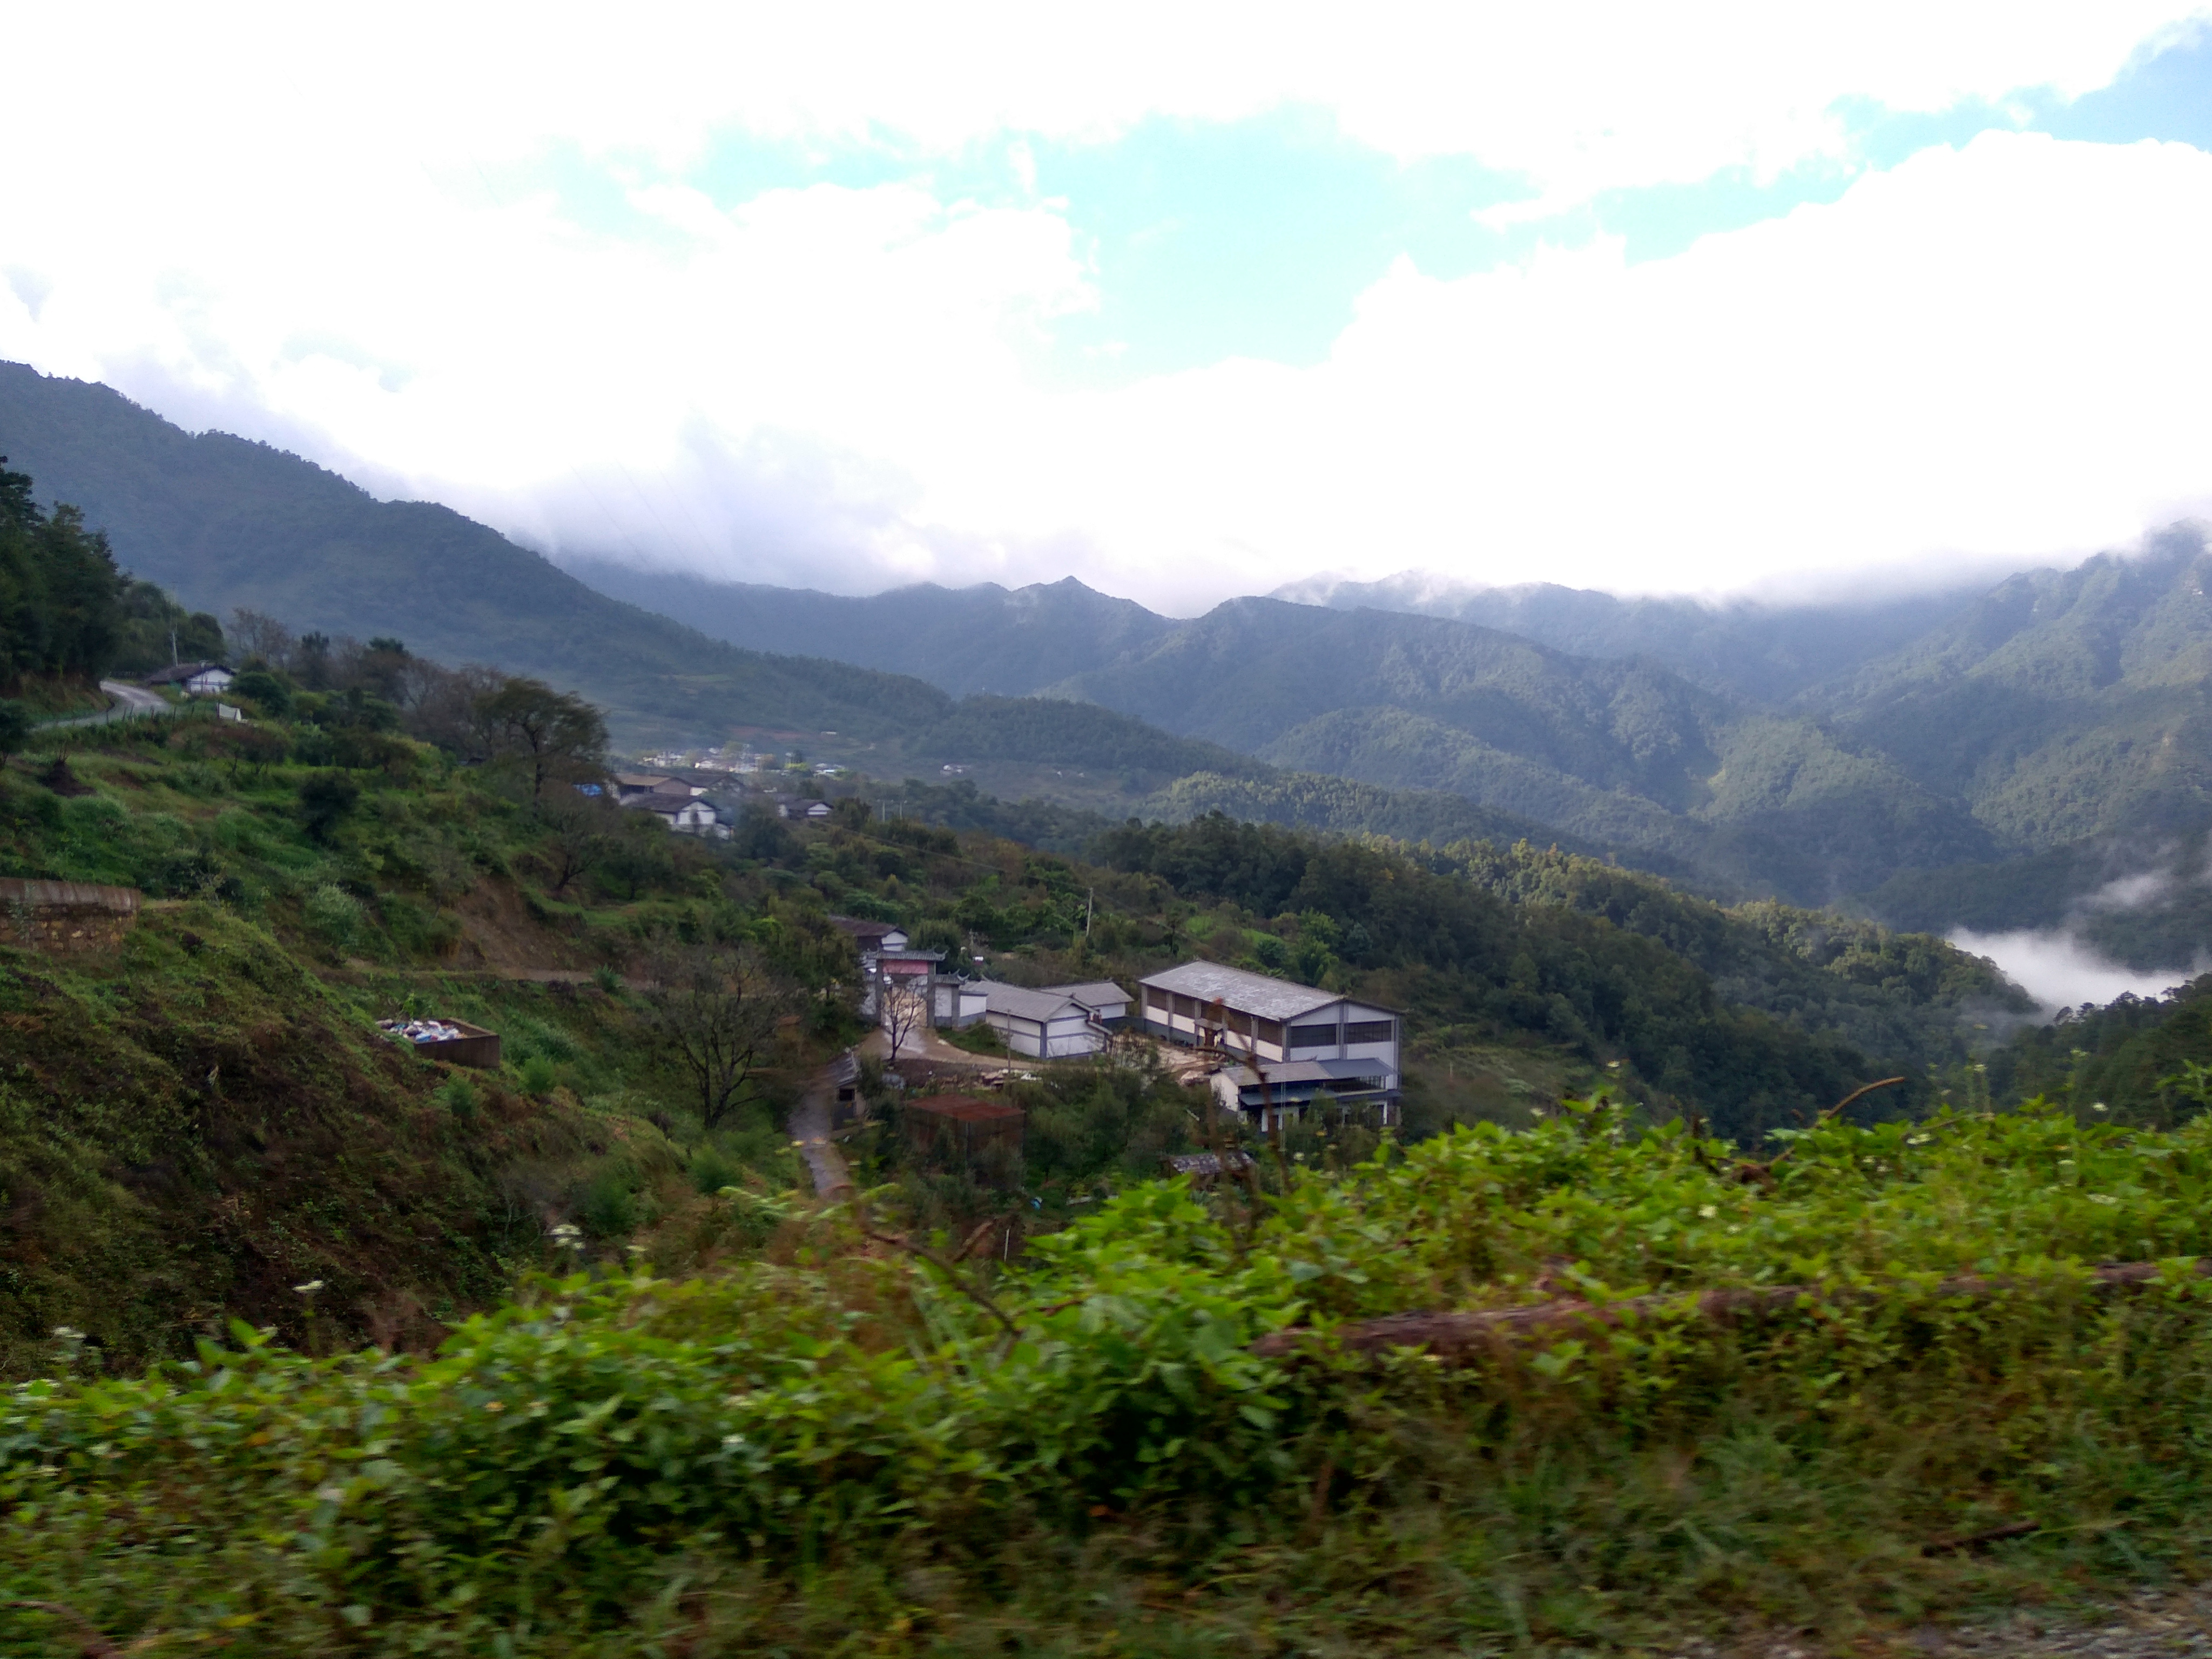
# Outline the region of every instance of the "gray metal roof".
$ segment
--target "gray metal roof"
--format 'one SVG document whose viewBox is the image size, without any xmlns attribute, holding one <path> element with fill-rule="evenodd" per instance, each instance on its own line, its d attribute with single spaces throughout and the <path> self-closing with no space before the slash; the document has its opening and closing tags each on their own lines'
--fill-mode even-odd
<svg viewBox="0 0 2212 1659">
<path fill-rule="evenodd" d="M 1192 962 L 1144 978 L 1143 985 L 1194 998 L 1201 1002 L 1222 1001 L 1228 1008 L 1274 1020 L 1288 1020 L 1314 1010 L 1345 1000 L 1340 994 L 1227 966 L 1205 962 Z"/>
<path fill-rule="evenodd" d="M 1045 988 L 1048 991 L 1063 995 L 1089 1009 L 1097 1009 L 1103 1006 L 1126 1006 L 1131 1000 L 1129 994 L 1118 984 L 1109 981 L 1093 981 Z"/>
<path fill-rule="evenodd" d="M 1055 1018 L 1071 1016 L 1087 1018 L 1087 1011 L 1060 990 L 1039 991 L 987 981 L 981 982 L 987 994 L 986 1011 L 1043 1024 Z"/>
</svg>

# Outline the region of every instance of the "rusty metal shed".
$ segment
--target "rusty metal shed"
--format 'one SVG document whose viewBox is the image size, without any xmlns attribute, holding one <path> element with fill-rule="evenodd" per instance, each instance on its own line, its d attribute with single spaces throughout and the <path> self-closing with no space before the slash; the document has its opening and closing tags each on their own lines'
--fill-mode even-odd
<svg viewBox="0 0 2212 1659">
<path fill-rule="evenodd" d="M 905 1136 L 918 1151 L 957 1152 L 970 1157 L 994 1149 L 1018 1153 L 1022 1145 L 1024 1114 L 1020 1107 L 1001 1101 L 988 1101 L 969 1096 L 945 1094 L 925 1097 L 902 1103 L 898 1109 Z"/>
</svg>

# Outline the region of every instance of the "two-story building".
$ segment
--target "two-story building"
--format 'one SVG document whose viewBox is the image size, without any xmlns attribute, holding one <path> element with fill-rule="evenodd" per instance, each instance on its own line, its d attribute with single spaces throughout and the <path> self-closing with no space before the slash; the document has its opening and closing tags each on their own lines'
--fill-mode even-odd
<svg viewBox="0 0 2212 1659">
<path fill-rule="evenodd" d="M 1373 1105 L 1384 1122 L 1395 1122 L 1401 1085 L 1402 1016 L 1398 1010 L 1224 965 L 1195 961 L 1139 981 L 1140 1014 L 1146 1030 L 1175 1042 L 1207 1049 L 1223 1059 L 1212 1084 L 1220 1103 L 1265 1127 L 1303 1113 L 1322 1093 L 1342 1104 Z"/>
</svg>

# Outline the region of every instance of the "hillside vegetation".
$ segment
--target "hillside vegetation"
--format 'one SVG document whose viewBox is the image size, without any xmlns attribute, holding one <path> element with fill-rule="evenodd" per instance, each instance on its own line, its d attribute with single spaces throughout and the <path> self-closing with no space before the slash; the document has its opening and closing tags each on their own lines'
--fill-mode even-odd
<svg viewBox="0 0 2212 1659">
<path fill-rule="evenodd" d="M 15 1643 L 197 1642 L 272 1653 L 1138 1652 L 1632 1648 L 1779 1627 L 1840 1644 L 1986 1605 L 2020 1607 L 2199 1565 L 2205 1548 L 2208 1286 L 2205 1120 L 2172 1133 L 2115 1131 L 2047 1109 L 1809 1132 L 1761 1184 L 1733 1178 L 1726 1146 L 1629 1122 L 1601 1101 L 1528 1131 L 1466 1130 L 1348 1168 L 1288 1167 L 1255 1193 L 1206 1200 L 1175 1183 L 1137 1187 L 1004 1267 L 924 1261 L 861 1205 L 793 1212 L 765 1254 L 685 1278 L 635 1266 L 533 1279 L 510 1304 L 462 1324 L 434 1358 L 283 1352 L 244 1325 L 185 1364 L 133 1379 L 77 1375 L 80 1350 L 59 1338 L 52 1378 L 17 1390 L 0 1425 L 0 1523 Z M 1390 1352 L 1377 1320 L 1455 1309 L 1474 1342 Z"/>
<path fill-rule="evenodd" d="M 576 790 L 605 772 L 597 712 L 544 684 L 428 663 L 388 637 L 353 647 L 244 617 L 259 655 L 233 690 L 245 723 L 178 713 L 120 726 L 41 728 L 0 775 L 0 872 L 135 884 L 151 902 L 119 950 L 51 957 L 0 936 L 0 1644 L 21 1652 L 653 1654 L 1584 1650 L 1771 1625 L 1837 1642 L 2196 1565 L 2206 1549 L 2207 1090 L 2195 1002 L 2108 1018 L 2115 1073 L 2179 1066 L 2154 1113 L 2094 1100 L 1990 1110 L 2002 1063 L 2026 1086 L 2068 1027 L 1992 1054 L 1976 1031 L 2021 1002 L 1986 966 L 1938 941 L 1768 902 L 1724 907 L 1602 860 L 1528 841 L 1367 839 L 1204 816 L 1097 828 L 1076 856 L 991 833 L 1060 809 L 1006 806 L 965 784 L 910 787 L 965 830 L 843 799 L 823 824 L 747 815 L 726 842 L 695 842 Z M 1244 1174 L 1206 1191 L 1160 1177 L 1162 1155 L 1228 1144 L 1142 1044 L 1014 1081 L 1023 1142 L 981 1155 L 919 1151 L 879 1062 L 860 1067 L 872 1117 L 844 1139 L 859 1190 L 833 1203 L 806 1191 L 781 1121 L 824 1060 L 857 1036 L 854 949 L 831 915 L 882 917 L 1018 983 L 1135 975 L 1196 956 L 1370 996 L 1406 1011 L 1410 1064 L 1401 1127 L 1348 1114 L 1243 1140 Z M 465 1018 L 503 1033 L 499 1068 L 464 1072 L 383 1040 L 373 1021 L 398 1013 Z M 688 1069 L 685 1012 L 720 999 L 748 1050 L 728 1093 Z M 1908 1079 L 1831 1114 L 1846 1094 L 1899 1072 Z"/>
<path fill-rule="evenodd" d="M 1947 947 L 1772 908 L 1734 914 L 1568 851 L 1460 840 L 1439 851 L 1204 818 L 1110 830 L 1084 821 L 1087 860 L 1047 856 L 991 832 L 1038 827 L 965 787 L 935 792 L 940 805 L 981 820 L 961 833 L 848 801 L 820 829 L 750 817 L 726 844 L 696 842 L 569 788 L 600 767 L 590 710 L 532 683 L 444 671 L 385 639 L 348 651 L 248 618 L 264 651 L 233 688 L 247 723 L 178 715 L 124 726 L 46 729 L 0 777 L 0 872 L 135 886 L 154 902 L 118 955 L 49 959 L 0 945 L 10 1068 L 0 1088 L 0 1182 L 10 1218 L 0 1253 L 0 1365 L 21 1366 L 56 1325 L 88 1330 L 118 1364 L 173 1355 L 231 1313 L 304 1337 L 303 1282 L 328 1333 L 428 1328 L 486 1302 L 568 1222 L 605 1241 L 662 1221 L 749 1170 L 772 1190 L 793 1177 L 775 1122 L 825 1042 L 851 1035 L 852 950 L 827 915 L 881 915 L 1016 979 L 1140 975 L 1194 953 L 1366 992 L 1412 1013 L 1409 1124 L 1425 1134 L 1456 1120 L 1518 1121 L 1569 1087 L 1612 1076 L 1656 1110 L 1692 1109 L 1743 1138 L 1803 1119 L 1871 1075 L 1908 1067 L 1916 1079 L 1885 1110 L 1931 1103 L 1968 1057 L 1965 1015 L 2006 993 L 1984 969 Z M 734 1118 L 710 1121 L 669 1051 L 653 990 L 696 948 L 750 951 L 805 1019 L 762 1066 Z M 1099 1170 L 1143 1176 L 1146 1158 L 1189 1145 L 1189 1115 L 1166 1084 L 1124 1097 L 1084 1085 L 1030 1103 L 1073 1152 L 1036 1138 L 1030 1176 L 1063 1207 Z M 407 1011 L 472 1019 L 507 1033 L 507 1066 L 481 1081 L 422 1064 L 376 1036 L 372 1021 Z M 544 746 L 564 720 L 570 747 Z"/>
</svg>

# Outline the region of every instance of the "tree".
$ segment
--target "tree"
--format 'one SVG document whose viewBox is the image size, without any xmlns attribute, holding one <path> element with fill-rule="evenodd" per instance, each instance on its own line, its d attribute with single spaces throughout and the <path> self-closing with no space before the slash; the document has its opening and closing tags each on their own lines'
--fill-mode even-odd
<svg viewBox="0 0 2212 1659">
<path fill-rule="evenodd" d="M 623 826 L 620 810 L 602 796 L 586 796 L 576 792 L 555 789 L 541 805 L 538 816 L 548 830 L 544 856 L 554 895 L 562 894 L 574 882 L 608 858 Z"/>
<path fill-rule="evenodd" d="M 561 693 L 538 679 L 511 677 L 478 701 L 476 708 L 492 744 L 494 759 L 514 765 L 529 778 L 532 803 L 538 803 L 549 781 L 586 781 L 604 774 L 608 733 L 599 710 L 572 694 Z"/>
<path fill-rule="evenodd" d="M 295 644 L 295 635 L 282 623 L 266 614 L 242 607 L 233 612 L 228 635 L 246 659 L 281 665 L 289 661 Z"/>
<path fill-rule="evenodd" d="M 28 675 L 89 681 L 105 670 L 117 646 L 122 624 L 121 601 L 125 585 L 104 536 L 87 530 L 78 508 L 58 504 L 49 515 L 33 498 L 30 476 L 0 467 L 0 681 L 13 685 Z"/>
<path fill-rule="evenodd" d="M 30 711 L 21 703 L 12 701 L 0 701 L 0 760 L 21 752 L 27 739 L 33 725 Z"/>
<path fill-rule="evenodd" d="M 712 1132 L 726 1121 L 793 996 L 787 983 L 770 970 L 750 945 L 685 945 L 671 941 L 661 945 L 653 966 L 653 983 L 646 998 L 650 1021 L 672 1060 L 690 1079 L 703 1130 Z"/>
<path fill-rule="evenodd" d="M 312 775 L 299 786 L 300 815 L 312 838 L 320 843 L 330 841 L 340 822 L 352 811 L 360 795 L 358 786 L 341 771 L 326 771 Z"/>
<path fill-rule="evenodd" d="M 905 1045 L 920 1030 L 927 1029 L 929 1023 L 929 990 L 926 981 L 919 988 L 885 976 L 880 982 L 878 995 L 881 1024 L 887 1036 L 889 1063 L 896 1065 Z"/>
</svg>

